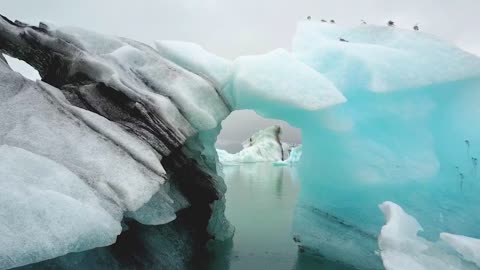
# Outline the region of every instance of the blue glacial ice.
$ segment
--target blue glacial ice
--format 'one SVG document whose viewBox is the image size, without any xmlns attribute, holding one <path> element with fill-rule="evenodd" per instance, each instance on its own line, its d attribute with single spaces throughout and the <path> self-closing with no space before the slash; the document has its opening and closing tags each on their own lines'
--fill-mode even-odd
<svg viewBox="0 0 480 270">
<path fill-rule="evenodd" d="M 377 241 L 383 222 L 376 205 L 389 200 L 397 202 L 423 224 L 425 238 L 433 241 L 444 231 L 478 238 L 480 177 L 476 162 L 480 155 L 480 129 L 476 119 L 480 112 L 476 103 L 480 97 L 480 59 L 426 33 L 385 27 L 364 25 L 352 28 L 308 21 L 299 23 L 293 43 L 293 54 L 279 50 L 260 56 L 241 57 L 226 66 L 232 73 L 230 82 L 220 84 L 234 109 L 252 109 L 264 116 L 288 121 L 292 125 L 302 129 L 303 155 L 300 167 L 302 189 L 294 223 L 294 234 L 300 236 L 302 248 L 363 269 L 382 269 L 382 260 L 378 253 Z M 202 63 L 186 64 L 194 69 L 208 70 Z M 346 38 L 349 42 L 339 42 L 339 37 Z"/>
<path fill-rule="evenodd" d="M 287 120 L 302 129 L 303 154 L 301 168 L 303 186 L 295 221 L 295 232 L 302 236 L 303 244 L 314 251 L 364 269 L 381 269 L 381 263 L 375 252 L 377 248 L 376 241 L 382 222 L 376 206 L 384 201 L 394 201 L 419 220 L 425 230 L 423 236 L 433 241 L 443 231 L 480 238 L 479 222 L 480 182 L 476 160 L 480 154 L 480 129 L 476 119 L 480 112 L 477 105 L 480 95 L 480 58 L 424 33 L 385 27 L 363 26 L 348 29 L 340 26 L 310 22 L 303 22 L 298 25 L 292 50 L 296 57 L 330 79 L 348 100 L 344 103 L 315 113 L 294 116 Z M 339 37 L 346 38 L 349 42 L 338 42 Z"/>
</svg>

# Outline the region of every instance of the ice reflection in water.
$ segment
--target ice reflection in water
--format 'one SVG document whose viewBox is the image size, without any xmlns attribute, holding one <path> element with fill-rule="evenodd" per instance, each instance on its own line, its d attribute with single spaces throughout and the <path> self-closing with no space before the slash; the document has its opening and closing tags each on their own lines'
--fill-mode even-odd
<svg viewBox="0 0 480 270">
<path fill-rule="evenodd" d="M 292 240 L 291 231 L 292 220 L 299 190 L 299 185 L 294 168 L 286 167 L 276 167 L 269 163 L 259 163 L 237 166 L 224 166 L 225 181 L 228 187 L 226 216 L 236 227 L 234 239 L 225 243 L 211 243 L 210 247 L 212 259 L 209 266 L 210 270 L 263 270 L 267 269 L 284 270 L 328 270 L 332 269 L 339 270 L 347 268 L 298 252 L 298 248 Z"/>
</svg>

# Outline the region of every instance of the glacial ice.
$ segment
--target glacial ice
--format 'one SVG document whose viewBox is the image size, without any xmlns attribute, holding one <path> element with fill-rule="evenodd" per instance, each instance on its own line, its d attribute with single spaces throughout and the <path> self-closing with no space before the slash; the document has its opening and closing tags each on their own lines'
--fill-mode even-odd
<svg viewBox="0 0 480 270">
<path fill-rule="evenodd" d="M 295 215 L 293 231 L 303 249 L 363 269 L 416 269 L 478 269 L 480 174 L 477 167 L 480 156 L 480 130 L 478 123 L 480 92 L 480 59 L 428 34 L 394 28 L 366 25 L 350 28 L 311 21 L 299 23 L 291 53 L 280 49 L 263 55 L 240 57 L 233 61 L 225 60 L 189 43 L 158 41 L 155 50 L 144 44 L 123 38 L 106 36 L 74 28 L 35 29 L 18 27 L 0 18 L 0 35 L 10 42 L 0 42 L 2 53 L 11 44 L 28 47 L 27 40 L 33 40 L 45 50 L 64 56 L 60 82 L 47 77 L 44 81 L 58 83 L 58 87 L 28 80 L 11 70 L 0 56 L 0 170 L 11 177 L 3 180 L 0 200 L 8 200 L 8 207 L 0 209 L 0 224 L 1 268 L 13 267 L 111 243 L 120 232 L 122 219 L 131 218 L 148 225 L 164 224 L 174 220 L 179 209 L 208 202 L 206 213 L 211 214 L 207 232 L 219 239 L 227 238 L 234 229 L 223 219 L 225 186 L 216 175 L 214 142 L 220 128 L 219 123 L 234 109 L 252 109 L 264 116 L 281 119 L 302 130 L 302 158 L 298 165 L 302 188 Z M 184 177 L 184 187 L 199 179 L 204 181 L 190 191 L 191 201 L 171 183 L 163 162 L 169 158 L 170 169 Z M 242 159 L 258 158 L 257 147 L 246 147 Z M 49 75 L 47 67 L 35 62 L 43 58 L 31 57 L 42 76 Z M 388 202 L 381 205 L 387 221 L 385 226 L 376 206 L 386 201 L 394 201 L 403 207 Z M 9 225 L 12 220 L 21 225 L 12 229 L 33 230 L 13 234 Z M 34 237 L 25 250 L 15 246 L 26 241 L 22 237 Z M 85 216 L 96 215 L 96 220 L 80 219 L 69 207 Z M 21 201 L 29 191 L 36 203 Z M 58 222 L 65 215 L 76 224 Z M 271 138 L 266 141 L 266 149 L 274 149 Z M 60 176 L 69 186 L 57 185 Z M 193 176 L 183 166 L 197 170 Z M 43 192 L 54 192 L 47 199 L 42 196 Z M 26 222 L 35 222 L 36 226 L 22 226 Z M 279 151 L 264 154 L 278 157 Z M 89 83 L 75 88 L 78 81 Z M 170 145 L 151 143 L 168 141 Z M 17 219 L 17 211 L 25 213 Z M 43 174 L 32 178 L 40 170 Z M 10 160 L 18 161 L 10 166 Z"/>
<path fill-rule="evenodd" d="M 252 109 L 262 114 L 269 115 L 271 110 L 279 109 L 284 110 L 302 110 L 313 111 L 326 108 L 330 106 L 342 103 L 346 101 L 345 97 L 340 93 L 333 83 L 322 75 L 297 60 L 286 51 L 281 48 L 263 55 L 249 56 L 243 56 L 236 59 L 234 63 L 234 72 L 231 81 L 231 86 L 226 88 L 227 93 L 233 97 L 233 103 L 237 109 Z"/>
<path fill-rule="evenodd" d="M 213 83 L 216 89 L 222 90 L 229 81 L 232 74 L 232 63 L 228 60 L 215 55 L 207 51 L 197 44 L 179 41 L 169 41 L 164 40 L 160 41 L 156 41 L 155 46 L 158 52 L 167 59 L 172 61 Z"/>
<path fill-rule="evenodd" d="M 338 90 L 332 82 L 319 73 L 297 60 L 288 52 L 281 48 L 265 54 L 239 57 L 232 62 L 213 55 L 197 45 L 185 42 L 157 41 L 156 46 L 162 56 L 212 81 L 219 89 L 235 110 L 251 109 L 261 114 L 279 118 L 278 113 L 289 110 L 299 110 L 314 111 L 345 102 L 345 98 Z"/>
<path fill-rule="evenodd" d="M 63 255 L 72 252 L 77 252 L 114 243 L 121 230 L 120 223 L 108 212 L 103 208 L 93 189 L 75 174 L 62 165 L 52 160 L 20 148 L 6 145 L 0 145 L 0 174 L 2 178 L 0 182 L 0 241 L 0 269 L 10 268 Z"/>
<path fill-rule="evenodd" d="M 275 161 L 274 164 L 276 166 L 282 166 L 293 165 L 297 164 L 300 160 L 302 153 L 302 145 L 291 147 L 289 155 L 287 159 L 282 161 Z"/>
<path fill-rule="evenodd" d="M 121 231 L 121 222 L 125 215 L 142 223 L 153 225 L 164 224 L 176 218 L 176 212 L 190 205 L 176 187 L 165 183 L 166 173 L 160 162 L 162 158 L 151 146 L 113 122 L 97 114 L 70 104 L 60 90 L 40 81 L 34 82 L 26 79 L 9 68 L 4 59 L 0 57 L 0 154 L 1 188 L 0 231 L 0 269 L 10 268 L 52 258 L 66 254 L 112 244 Z M 151 209 L 161 203 L 162 208 Z"/>
<path fill-rule="evenodd" d="M 225 165 L 234 165 L 244 163 L 267 162 L 283 161 L 289 158 L 289 154 L 291 147 L 288 143 L 282 142 L 280 141 L 281 127 L 276 125 L 258 131 L 242 143 L 243 149 L 237 153 L 232 154 L 222 149 L 217 149 L 217 153 L 219 157 L 220 162 Z"/>
<path fill-rule="evenodd" d="M 383 263 L 386 270 L 402 270 L 406 269 L 413 270 L 443 269 L 448 270 L 459 270 L 478 269 L 480 266 L 478 259 L 480 255 L 480 239 L 476 239 L 460 235 L 454 235 L 446 233 L 441 233 L 439 238 L 445 242 L 431 242 L 417 235 L 423 229 L 414 217 L 409 215 L 398 205 L 392 202 L 384 202 L 379 206 L 385 216 L 386 224 L 382 227 L 378 242 Z M 457 250 L 462 255 L 464 259 L 456 255 L 453 249 Z"/>
<path fill-rule="evenodd" d="M 160 115 L 180 136 L 188 137 L 194 134 L 196 130 L 213 129 L 229 112 L 225 103 L 221 100 L 214 87 L 198 75 L 188 71 L 162 57 L 157 51 L 144 44 L 130 40 L 112 36 L 103 35 L 72 27 L 59 27 L 54 30 L 54 34 L 86 51 L 78 54 L 82 57 L 76 61 L 80 63 L 73 66 L 71 72 L 80 72 L 85 73 L 108 86 L 112 87 L 137 100 Z"/>
<path fill-rule="evenodd" d="M 480 61 L 474 56 L 457 48 L 449 43 L 427 33 L 389 27 L 370 25 L 361 25 L 354 27 L 346 27 L 336 24 L 328 24 L 311 21 L 304 21 L 299 23 L 293 41 L 293 51 L 296 58 L 309 65 L 329 79 L 347 96 L 359 91 L 369 91 L 377 93 L 412 89 L 476 78 L 480 75 Z M 340 37 L 349 41 L 347 42 L 339 41 Z"/>
<path fill-rule="evenodd" d="M 321 111 L 287 119 L 293 125 L 302 129 L 303 161 L 299 164 L 302 187 L 294 222 L 294 233 L 302 238 L 301 245 L 315 253 L 364 269 L 382 269 L 381 262 L 376 254 L 376 237 L 383 222 L 375 207 L 385 201 L 395 201 L 418 220 L 424 229 L 421 235 L 430 240 L 446 231 L 456 234 L 480 238 L 479 224 L 480 184 L 477 162 L 480 152 L 480 129 L 476 119 L 480 112 L 477 102 L 480 97 L 480 58 L 463 51 L 424 33 L 394 28 L 367 25 L 350 28 L 314 22 L 301 22 L 294 39 L 293 52 L 296 57 L 330 79 L 347 98 L 347 102 Z M 346 38 L 349 42 L 339 42 L 338 37 Z"/>
<path fill-rule="evenodd" d="M 480 267 L 480 239 L 473 238 L 461 235 L 456 235 L 448 233 L 441 233 L 440 238 L 445 242 L 446 242 L 460 254 L 461 254 L 464 259 L 473 263 Z"/>
</svg>

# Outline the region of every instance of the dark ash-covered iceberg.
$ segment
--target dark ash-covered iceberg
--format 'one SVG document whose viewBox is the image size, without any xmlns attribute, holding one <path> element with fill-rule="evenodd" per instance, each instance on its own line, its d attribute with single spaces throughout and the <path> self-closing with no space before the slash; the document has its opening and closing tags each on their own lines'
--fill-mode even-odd
<svg viewBox="0 0 480 270">
<path fill-rule="evenodd" d="M 160 228 L 155 238 L 169 241 L 176 230 L 190 232 L 182 237 L 193 243 L 188 247 L 201 246 L 210 238 L 227 238 L 233 230 L 223 216 L 222 203 L 225 186 L 216 173 L 216 163 L 213 145 L 219 124 L 230 112 L 229 106 L 215 87 L 207 80 L 165 59 L 149 46 L 127 39 L 105 36 L 74 28 L 53 28 L 41 23 L 39 27 L 28 26 L 20 22 L 12 22 L 3 17 L 0 21 L 0 52 L 26 61 L 39 71 L 43 81 L 32 82 L 9 68 L 4 58 L 0 58 L 0 170 L 2 177 L 0 192 L 0 236 L 0 269 L 24 265 L 75 252 L 113 244 L 120 233 L 126 230 L 132 220 L 145 225 L 158 225 L 170 223 L 180 215 L 185 224 L 173 223 L 169 230 Z M 147 228 L 127 231 L 131 239 L 142 238 Z M 124 256 L 111 251 L 109 256 L 120 258 Z M 131 254 L 131 263 L 135 263 L 135 254 Z M 212 217 L 213 208 L 219 214 Z M 145 228 L 140 225 L 130 225 L 136 228 Z M 161 235 L 164 231 L 171 235 Z"/>
</svg>

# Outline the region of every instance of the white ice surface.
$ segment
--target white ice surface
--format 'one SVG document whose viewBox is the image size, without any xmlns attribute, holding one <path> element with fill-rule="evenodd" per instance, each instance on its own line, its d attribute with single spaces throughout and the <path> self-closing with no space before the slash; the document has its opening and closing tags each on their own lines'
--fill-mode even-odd
<svg viewBox="0 0 480 270">
<path fill-rule="evenodd" d="M 457 235 L 448 233 L 441 233 L 440 236 L 441 239 L 446 242 L 458 252 L 462 255 L 464 259 L 474 263 L 480 268 L 480 239 L 473 238 L 461 235 Z"/>
<path fill-rule="evenodd" d="M 70 105 L 59 90 L 40 82 L 35 83 L 12 71 L 0 61 L 0 116 L 0 145 L 4 145 L 0 152 L 0 205 L 0 269 L 24 265 L 74 252 L 112 244 L 121 230 L 120 223 L 124 215 L 142 209 L 143 213 L 131 216 L 147 224 L 160 224 L 175 219 L 175 211 L 189 205 L 175 189 L 168 189 L 163 186 L 166 177 L 160 159 L 148 145 L 103 117 Z M 148 213 L 146 204 L 151 205 L 158 202 L 168 202 L 163 211 Z M 182 200 L 172 202 L 172 198 Z"/>
<path fill-rule="evenodd" d="M 478 257 L 478 252 L 475 248 L 480 240 L 458 236 L 452 236 L 444 233 L 442 239 L 455 248 L 464 258 L 457 256 L 449 247 L 437 242 L 430 242 L 417 235 L 419 231 L 423 230 L 421 226 L 415 218 L 405 213 L 401 207 L 394 203 L 386 201 L 379 206 L 385 217 L 386 223 L 382 228 L 378 239 L 378 243 L 383 264 L 386 270 L 429 270 L 433 269 L 452 270 L 457 270 L 478 269 L 468 261 L 474 262 Z"/>
<path fill-rule="evenodd" d="M 103 208 L 94 190 L 75 174 L 62 165 L 52 160 L 20 148 L 1 144 L 0 149 L 0 260 L 0 269 L 4 269 L 27 264 L 60 256 L 70 252 L 77 252 L 114 243 L 121 230 L 120 223 L 115 219 Z"/>
<path fill-rule="evenodd" d="M 233 98 L 237 108 L 242 109 L 262 109 L 267 112 L 269 107 L 279 107 L 287 109 L 297 109 L 310 111 L 323 109 L 346 101 L 345 97 L 340 93 L 332 82 L 319 73 L 297 60 L 290 54 L 286 51 L 282 49 L 278 49 L 263 55 L 245 56 L 237 58 L 234 62 L 234 71 L 231 86 L 227 91 Z"/>
<path fill-rule="evenodd" d="M 205 78 L 213 83 L 217 89 L 222 89 L 229 80 L 232 72 L 232 62 L 226 59 L 220 57 L 207 51 L 199 45 L 193 43 L 180 41 L 171 41 L 164 40 L 155 42 L 156 48 L 162 56 L 204 78 Z"/>
</svg>

